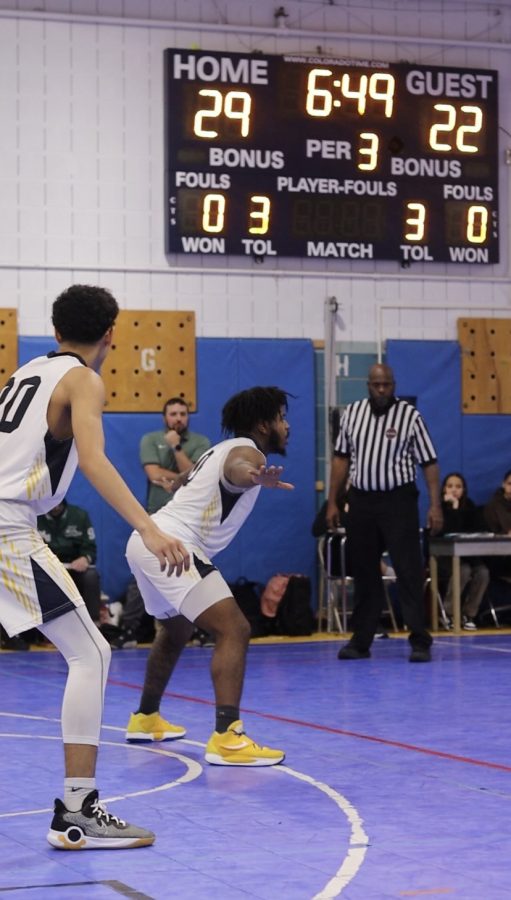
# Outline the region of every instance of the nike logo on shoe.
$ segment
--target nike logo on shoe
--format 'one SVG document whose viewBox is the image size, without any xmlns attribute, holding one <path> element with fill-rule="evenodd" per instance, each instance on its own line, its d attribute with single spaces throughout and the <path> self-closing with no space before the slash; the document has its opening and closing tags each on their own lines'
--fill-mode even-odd
<svg viewBox="0 0 511 900">
<path fill-rule="evenodd" d="M 226 745 L 228 750 L 240 750 L 248 747 L 252 745 L 250 741 L 242 741 L 235 744 L 230 744 Z"/>
</svg>

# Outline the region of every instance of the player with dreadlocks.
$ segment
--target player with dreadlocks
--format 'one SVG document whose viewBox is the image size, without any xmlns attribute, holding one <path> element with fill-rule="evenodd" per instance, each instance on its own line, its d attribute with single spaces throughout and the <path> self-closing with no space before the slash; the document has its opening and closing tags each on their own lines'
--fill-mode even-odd
<svg viewBox="0 0 511 900">
<path fill-rule="evenodd" d="M 130 718 L 126 734 L 127 741 L 169 740 L 185 736 L 185 729 L 164 720 L 159 711 L 162 697 L 182 649 L 191 636 L 194 626 L 213 635 L 215 642 L 211 665 L 216 707 L 216 727 L 206 747 L 205 761 L 218 765 L 271 766 L 284 760 L 284 752 L 258 745 L 245 735 L 239 712 L 250 629 L 225 580 L 210 560 L 231 543 L 253 508 L 261 487 L 292 490 L 292 485 L 281 481 L 282 466 L 267 465 L 266 454 L 273 453 L 284 455 L 289 434 L 286 392 L 276 387 L 254 387 L 236 394 L 225 405 L 222 412 L 222 428 L 225 435 L 234 435 L 206 451 L 188 474 L 173 499 L 151 517 L 160 529 L 180 539 L 190 554 L 190 569 L 179 577 L 162 575 L 135 530 L 127 544 L 127 558 L 144 600 L 146 611 L 160 622 L 148 659 L 140 707 Z"/>
</svg>

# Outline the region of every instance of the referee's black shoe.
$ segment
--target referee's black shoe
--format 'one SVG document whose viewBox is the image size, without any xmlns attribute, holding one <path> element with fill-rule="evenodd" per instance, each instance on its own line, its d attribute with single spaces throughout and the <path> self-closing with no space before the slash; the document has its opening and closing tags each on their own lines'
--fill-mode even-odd
<svg viewBox="0 0 511 900">
<path fill-rule="evenodd" d="M 372 655 L 368 649 L 361 649 L 353 644 L 349 643 L 338 650 L 337 658 L 341 660 L 347 660 L 364 659 L 368 658 Z"/>
<path fill-rule="evenodd" d="M 429 648 L 425 647 L 416 647 L 412 648 L 409 659 L 410 662 L 419 663 L 431 662 L 431 652 Z"/>
</svg>

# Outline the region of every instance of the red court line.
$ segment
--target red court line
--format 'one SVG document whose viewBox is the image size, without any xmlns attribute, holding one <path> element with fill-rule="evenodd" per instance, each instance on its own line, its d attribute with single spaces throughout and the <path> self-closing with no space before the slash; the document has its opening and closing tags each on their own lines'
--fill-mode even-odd
<svg viewBox="0 0 511 900">
<path fill-rule="evenodd" d="M 463 756 L 456 754 L 374 736 L 284 716 L 267 713 L 242 707 L 239 711 L 266 719 L 295 725 L 327 733 L 351 737 L 370 742 L 406 750 L 430 756 L 506 772 L 511 772 L 511 766 Z M 175 699 L 214 707 L 214 701 L 196 697 L 165 691 L 164 696 Z M 109 679 L 109 683 L 140 691 L 140 686 L 119 680 Z"/>
</svg>

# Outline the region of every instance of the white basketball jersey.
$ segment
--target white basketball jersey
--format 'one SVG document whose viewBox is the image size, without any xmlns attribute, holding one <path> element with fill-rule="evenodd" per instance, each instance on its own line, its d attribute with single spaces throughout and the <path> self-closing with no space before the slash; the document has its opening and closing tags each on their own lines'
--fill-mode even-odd
<svg viewBox="0 0 511 900">
<path fill-rule="evenodd" d="M 0 516 L 0 528 L 27 519 L 27 506 L 31 517 L 47 512 L 64 498 L 77 467 L 77 454 L 73 439 L 58 442 L 48 433 L 47 412 L 50 399 L 57 384 L 70 369 L 84 364 L 75 354 L 50 354 L 32 360 L 14 373 L 0 392 L 0 504 L 4 512 Z M 14 501 L 11 507 L 1 501 Z M 7 514 L 7 521 L 2 520 Z"/>
<path fill-rule="evenodd" d="M 249 438 L 233 438 L 217 444 L 202 455 L 188 475 L 188 482 L 178 489 L 172 500 L 151 517 L 162 530 L 201 549 L 207 557 L 211 558 L 226 547 L 238 532 L 252 510 L 260 490 L 260 486 L 244 488 L 234 486 L 224 478 L 224 465 L 228 455 L 234 447 L 250 447 L 257 450 L 256 444 Z"/>
</svg>

